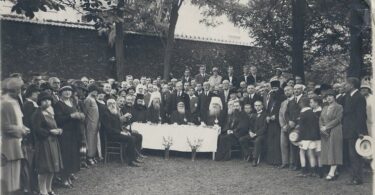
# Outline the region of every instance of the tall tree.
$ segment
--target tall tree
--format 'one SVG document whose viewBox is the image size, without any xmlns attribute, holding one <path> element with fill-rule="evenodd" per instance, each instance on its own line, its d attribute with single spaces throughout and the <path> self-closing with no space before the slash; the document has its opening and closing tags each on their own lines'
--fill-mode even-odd
<svg viewBox="0 0 375 195">
<path fill-rule="evenodd" d="M 171 67 L 170 62 L 174 46 L 174 39 L 175 31 L 179 15 L 178 13 L 181 6 L 184 0 L 172 0 L 171 3 L 171 9 L 170 14 L 168 31 L 167 36 L 167 42 L 165 50 L 164 60 L 163 65 L 164 63 L 164 67 L 163 76 L 164 80 L 168 80 L 169 75 Z"/>
<path fill-rule="evenodd" d="M 305 76 L 304 71 L 304 56 L 303 58 L 304 50 L 303 51 L 304 44 L 305 18 L 305 12 L 307 4 L 306 5 L 306 0 L 292 0 L 292 73 L 297 76 L 300 76 L 303 81 Z"/>
<path fill-rule="evenodd" d="M 364 17 L 364 10 L 368 9 L 368 4 L 363 0 L 352 0 L 351 4 L 350 15 L 349 27 L 350 31 L 350 61 L 348 70 L 347 75 L 349 77 L 355 77 L 359 78 L 363 75 L 361 75 L 361 71 L 363 68 L 363 43 Z"/>
</svg>

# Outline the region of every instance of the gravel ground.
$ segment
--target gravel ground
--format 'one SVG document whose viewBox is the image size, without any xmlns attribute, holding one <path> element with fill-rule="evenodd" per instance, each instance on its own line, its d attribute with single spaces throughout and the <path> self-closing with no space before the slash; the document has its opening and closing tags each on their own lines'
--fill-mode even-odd
<svg viewBox="0 0 375 195">
<path fill-rule="evenodd" d="M 366 171 L 365 178 L 365 184 L 360 186 L 349 186 L 345 185 L 349 178 L 348 173 L 343 172 L 336 181 L 328 182 L 323 179 L 309 177 L 305 178 L 296 177 L 298 172 L 292 171 L 286 169 L 280 170 L 268 165 L 262 163 L 257 167 L 252 167 L 251 164 L 237 159 L 226 162 L 217 162 L 210 160 L 209 154 L 199 154 L 197 159 L 194 163 L 190 159 L 189 154 L 179 153 L 171 153 L 171 158 L 168 160 L 164 160 L 161 153 L 155 154 L 150 154 L 141 168 L 132 168 L 115 160 L 105 164 L 101 163 L 87 169 L 82 170 L 76 175 L 80 178 L 74 183 L 74 189 L 55 189 L 58 194 L 76 195 L 81 194 L 93 195 L 146 194 L 242 194 L 351 194 L 372 194 L 371 179 L 370 173 Z"/>
</svg>

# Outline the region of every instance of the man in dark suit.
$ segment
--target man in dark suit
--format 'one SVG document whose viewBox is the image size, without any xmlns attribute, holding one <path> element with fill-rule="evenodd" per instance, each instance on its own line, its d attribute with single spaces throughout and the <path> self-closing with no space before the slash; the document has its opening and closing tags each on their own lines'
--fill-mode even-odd
<svg viewBox="0 0 375 195">
<path fill-rule="evenodd" d="M 201 65 L 199 71 L 200 73 L 195 76 L 195 79 L 197 83 L 201 83 L 201 84 L 207 81 L 208 81 L 209 77 L 210 77 L 206 72 L 206 67 L 203 65 Z"/>
<path fill-rule="evenodd" d="M 230 155 L 231 146 L 238 142 L 241 137 L 247 134 L 249 126 L 248 120 L 247 119 L 248 115 L 245 112 L 241 111 L 241 106 L 239 101 L 235 101 L 233 104 L 233 111 L 231 115 L 230 113 L 228 120 L 226 124 L 222 130 L 222 135 L 219 136 L 218 148 L 217 150 L 216 161 L 226 160 L 230 160 L 231 156 Z"/>
<path fill-rule="evenodd" d="M 176 85 L 176 91 L 172 93 L 171 98 L 171 102 L 172 110 L 170 111 L 173 111 L 177 110 L 177 103 L 180 101 L 184 102 L 185 108 L 185 110 L 189 111 L 190 109 L 190 100 L 188 95 L 183 91 L 183 87 L 182 82 L 177 82 Z"/>
<path fill-rule="evenodd" d="M 188 93 L 190 101 L 190 110 L 189 112 L 191 116 L 191 120 L 193 123 L 197 125 L 200 124 L 198 118 L 198 104 L 199 98 L 195 95 L 195 91 L 194 88 L 190 87 L 188 89 Z"/>
<path fill-rule="evenodd" d="M 346 95 L 344 103 L 343 112 L 342 127 L 343 133 L 344 143 L 348 144 L 348 148 L 350 164 L 350 168 L 351 180 L 348 184 L 353 185 L 359 185 L 363 183 L 363 169 L 362 171 L 363 163 L 362 158 L 357 153 L 355 147 L 356 140 L 364 135 L 368 135 L 368 131 L 366 123 L 367 118 L 366 109 L 366 100 L 364 96 L 359 92 L 360 82 L 357 78 L 350 77 L 347 80 L 345 85 Z"/>
<path fill-rule="evenodd" d="M 248 151 L 249 145 L 250 140 L 254 140 L 254 149 L 251 157 L 249 153 L 250 152 L 246 152 L 249 154 L 248 159 L 252 158 L 253 160 L 253 164 L 252 164 L 254 167 L 258 165 L 261 153 L 263 151 L 264 143 L 267 127 L 267 122 L 266 120 L 267 114 L 263 109 L 263 105 L 262 101 L 258 100 L 254 103 L 256 111 L 256 115 L 255 120 L 253 125 L 248 132 L 248 134 L 240 138 L 241 149 L 242 148 Z"/>
<path fill-rule="evenodd" d="M 224 97 L 224 102 L 222 103 L 227 103 L 230 97 L 230 82 L 227 80 L 223 80 L 222 84 L 223 86 L 223 91 L 219 92 L 220 94 L 220 96 Z"/>
<path fill-rule="evenodd" d="M 199 108 L 198 112 L 200 113 L 200 121 L 206 121 L 206 118 L 208 114 L 209 106 L 212 95 L 213 94 L 209 91 L 210 87 L 210 84 L 207 82 L 206 81 L 203 85 L 203 91 L 200 95 L 199 97 L 198 110 Z"/>
<path fill-rule="evenodd" d="M 242 106 L 246 104 L 250 104 L 252 106 L 252 110 L 255 112 L 254 102 L 260 100 L 258 101 L 262 101 L 262 97 L 258 94 L 256 92 L 255 86 L 253 85 L 249 85 L 248 84 L 247 89 L 248 96 L 244 97 L 243 104 Z"/>
<path fill-rule="evenodd" d="M 336 102 L 340 104 L 341 105 L 343 105 L 345 100 L 345 95 L 344 84 L 337 83 L 333 85 L 333 89 L 336 93 Z"/>
<path fill-rule="evenodd" d="M 198 98 L 203 92 L 203 84 L 199 83 L 197 83 L 195 89 L 195 94 Z"/>
<path fill-rule="evenodd" d="M 238 78 L 235 76 L 234 75 L 234 71 L 233 66 L 228 66 L 227 73 L 224 77 L 223 75 L 223 81 L 226 80 L 228 80 L 232 87 L 234 88 L 238 88 L 240 83 L 239 82 Z"/>
<path fill-rule="evenodd" d="M 245 85 L 249 85 L 251 84 L 251 80 L 249 78 L 249 68 L 246 64 L 244 67 L 243 65 L 243 73 L 239 78 L 239 83 L 244 82 L 247 84 Z"/>
<path fill-rule="evenodd" d="M 250 84 L 254 84 L 254 85 L 262 81 L 260 80 L 262 79 L 258 73 L 257 72 L 257 68 L 255 66 L 251 66 L 250 69 L 249 80 L 250 78 Z"/>
<path fill-rule="evenodd" d="M 285 114 L 285 118 L 288 123 L 288 133 L 295 129 L 295 128 L 298 123 L 300 112 L 302 108 L 302 100 L 307 98 L 308 97 L 303 94 L 303 88 L 304 86 L 300 84 L 296 84 L 294 87 L 294 96 L 289 98 L 289 100 Z M 290 157 L 290 169 L 294 170 L 298 170 L 300 162 L 299 157 L 298 147 L 292 144 L 290 144 L 290 153 L 289 151 Z"/>
<path fill-rule="evenodd" d="M 189 69 L 186 69 L 184 73 L 184 75 L 181 79 L 181 80 L 183 84 L 188 83 L 190 83 L 192 79 L 191 74 Z"/>
</svg>

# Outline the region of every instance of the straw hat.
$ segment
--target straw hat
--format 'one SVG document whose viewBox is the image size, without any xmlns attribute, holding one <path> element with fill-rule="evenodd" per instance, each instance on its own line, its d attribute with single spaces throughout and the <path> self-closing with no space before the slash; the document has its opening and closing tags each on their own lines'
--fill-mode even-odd
<svg viewBox="0 0 375 195">
<path fill-rule="evenodd" d="M 374 143 L 374 139 L 369 136 L 363 136 L 363 138 L 358 138 L 355 145 L 355 148 L 358 154 L 367 159 L 372 159 L 373 149 Z"/>
<path fill-rule="evenodd" d="M 300 141 L 300 132 L 297 130 L 292 130 L 289 135 L 289 139 L 293 145 L 298 146 L 298 142 Z"/>
</svg>

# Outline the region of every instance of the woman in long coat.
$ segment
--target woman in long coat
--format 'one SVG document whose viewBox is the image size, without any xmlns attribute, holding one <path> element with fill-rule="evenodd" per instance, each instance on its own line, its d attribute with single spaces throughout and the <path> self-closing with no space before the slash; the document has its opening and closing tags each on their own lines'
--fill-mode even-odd
<svg viewBox="0 0 375 195">
<path fill-rule="evenodd" d="M 321 161 L 322 165 L 330 165 L 330 170 L 325 180 L 334 180 L 336 177 L 336 171 L 337 165 L 342 165 L 343 161 L 343 141 L 341 120 L 343 113 L 343 107 L 336 102 L 335 98 L 335 94 L 333 90 L 329 90 L 326 95 L 326 99 L 327 105 L 323 109 L 321 114 L 319 123 L 321 134 Z"/>
<path fill-rule="evenodd" d="M 68 85 L 63 87 L 59 90 L 61 97 L 60 101 L 56 103 L 55 108 L 55 118 L 57 123 L 59 127 L 63 129 L 63 133 L 59 138 L 60 143 L 63 162 L 64 167 L 61 173 L 63 181 L 64 187 L 72 187 L 72 182 L 71 176 L 80 170 L 80 159 L 81 131 L 81 123 L 84 119 L 84 114 L 78 111 L 77 104 L 72 99 L 72 92 L 73 90 L 71 86 Z"/>
<path fill-rule="evenodd" d="M 42 92 L 38 97 L 38 105 L 41 105 L 35 112 L 32 117 L 33 125 L 33 129 L 35 130 L 36 138 L 36 152 L 35 161 L 37 162 L 36 166 L 36 170 L 38 174 L 39 186 L 40 194 L 55 194 L 52 190 L 52 181 L 54 174 L 59 172 L 63 167 L 61 154 L 60 150 L 60 146 L 58 140 L 58 136 L 62 134 L 62 129 L 57 128 L 56 122 L 54 118 L 54 114 L 53 109 L 48 109 L 51 105 L 53 100 L 52 96 L 45 92 Z"/>
</svg>

